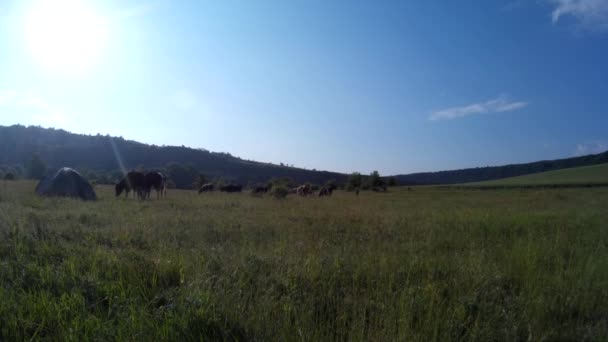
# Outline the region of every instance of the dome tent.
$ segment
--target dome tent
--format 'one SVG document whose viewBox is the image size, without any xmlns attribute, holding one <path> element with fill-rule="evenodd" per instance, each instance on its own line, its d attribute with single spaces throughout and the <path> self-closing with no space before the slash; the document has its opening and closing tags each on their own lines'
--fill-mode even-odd
<svg viewBox="0 0 608 342">
<path fill-rule="evenodd" d="M 40 181 L 35 190 L 38 195 L 50 197 L 68 197 L 79 198 L 83 200 L 96 200 L 96 195 L 90 183 L 85 179 L 76 171 L 70 168 L 65 167 L 60 169 L 52 175 L 46 176 Z"/>
</svg>

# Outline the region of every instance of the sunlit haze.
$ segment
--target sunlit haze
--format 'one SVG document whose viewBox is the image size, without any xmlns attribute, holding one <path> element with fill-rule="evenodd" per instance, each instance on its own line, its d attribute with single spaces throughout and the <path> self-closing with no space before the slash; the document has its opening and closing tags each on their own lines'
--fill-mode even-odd
<svg viewBox="0 0 608 342">
<path fill-rule="evenodd" d="M 602 152 L 608 149 L 608 1 L 511 0 L 454 2 L 438 1 L 237 1 L 1 0 L 0 7 L 0 125 L 24 124 L 65 129 L 77 133 L 108 134 L 157 145 L 182 145 L 222 152 L 248 159 L 343 172 L 379 170 L 384 175 L 514 163 Z"/>
<path fill-rule="evenodd" d="M 107 24 L 101 14 L 97 14 L 94 8 L 89 8 L 87 2 L 75 0 L 56 0 L 54 1 L 40 1 L 32 3 L 26 10 L 24 21 L 24 40 L 28 46 L 29 52 L 36 61 L 53 71 L 69 73 L 83 73 L 94 67 L 96 60 L 102 56 L 108 34 Z"/>
</svg>

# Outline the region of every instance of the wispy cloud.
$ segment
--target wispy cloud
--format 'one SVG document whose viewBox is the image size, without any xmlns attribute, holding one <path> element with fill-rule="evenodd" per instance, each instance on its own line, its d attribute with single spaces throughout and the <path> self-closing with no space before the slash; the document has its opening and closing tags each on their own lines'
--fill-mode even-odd
<svg viewBox="0 0 608 342">
<path fill-rule="evenodd" d="M 575 156 L 580 156 L 584 155 L 601 153 L 607 151 L 608 151 L 608 141 L 593 141 L 577 144 L 575 152 Z"/>
<path fill-rule="evenodd" d="M 455 119 L 478 114 L 495 113 L 506 112 L 521 109 L 527 106 L 528 102 L 516 101 L 512 101 L 506 96 L 502 95 L 497 98 L 483 102 L 471 104 L 466 106 L 449 108 L 434 112 L 429 116 L 429 120 L 435 121 L 440 120 L 448 120 Z"/>
<path fill-rule="evenodd" d="M 546 0 L 554 6 L 552 13 L 552 19 L 555 24 L 563 17 L 570 16 L 576 19 L 583 27 L 591 29 L 608 29 L 608 0 Z"/>
</svg>

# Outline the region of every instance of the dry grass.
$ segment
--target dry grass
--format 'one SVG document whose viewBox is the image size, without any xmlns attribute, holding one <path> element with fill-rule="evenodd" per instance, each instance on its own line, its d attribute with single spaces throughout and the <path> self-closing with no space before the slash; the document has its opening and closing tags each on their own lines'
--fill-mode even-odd
<svg viewBox="0 0 608 342">
<path fill-rule="evenodd" d="M 608 205 L 608 189 L 514 190 L 481 191 L 426 188 L 393 191 L 387 194 L 338 192 L 331 198 L 289 198 L 283 201 L 240 194 L 208 194 L 199 196 L 194 192 L 172 191 L 167 200 L 142 202 L 113 197 L 111 187 L 97 187 L 100 201 L 89 203 L 66 199 L 43 199 L 33 195 L 34 182 L 0 182 L 0 326 L 0 340 L 46 339 L 51 340 L 333 340 L 421 341 L 476 340 L 605 340 L 608 332 Z"/>
</svg>

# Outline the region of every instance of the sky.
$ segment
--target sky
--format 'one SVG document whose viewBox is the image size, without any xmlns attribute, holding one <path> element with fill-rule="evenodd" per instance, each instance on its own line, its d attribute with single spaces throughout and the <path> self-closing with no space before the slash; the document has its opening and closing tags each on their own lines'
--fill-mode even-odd
<svg viewBox="0 0 608 342">
<path fill-rule="evenodd" d="M 608 0 L 488 0 L 454 1 L 432 0 L 408 1 L 313 0 L 213 1 L 125 0 L 0 0 L 0 125 L 24 124 L 60 128 L 76 133 L 113 135 L 156 145 L 182 145 L 228 153 L 246 159 L 292 165 L 311 169 L 368 173 L 376 169 L 385 175 L 517 163 L 574 156 L 608 151 Z"/>
</svg>

